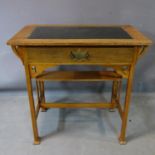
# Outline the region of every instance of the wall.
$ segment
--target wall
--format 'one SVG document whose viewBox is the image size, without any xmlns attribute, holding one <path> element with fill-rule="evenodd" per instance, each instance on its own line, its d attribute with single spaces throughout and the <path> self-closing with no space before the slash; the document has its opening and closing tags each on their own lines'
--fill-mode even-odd
<svg viewBox="0 0 155 155">
<path fill-rule="evenodd" d="M 92 24 L 131 24 L 135 26 L 141 30 L 144 34 L 148 36 L 153 40 L 155 39 L 155 0 L 90 0 L 0 0 L 0 90 L 19 89 L 25 89 L 25 82 L 24 71 L 23 67 L 21 63 L 12 52 L 10 48 L 6 45 L 6 41 L 16 32 L 22 27 L 27 24 Z M 155 77 L 155 46 L 153 45 L 149 50 L 149 51 L 138 63 L 136 70 L 134 82 L 134 91 L 155 91 Z M 53 86 L 57 87 L 61 86 L 61 84 L 56 84 Z"/>
</svg>

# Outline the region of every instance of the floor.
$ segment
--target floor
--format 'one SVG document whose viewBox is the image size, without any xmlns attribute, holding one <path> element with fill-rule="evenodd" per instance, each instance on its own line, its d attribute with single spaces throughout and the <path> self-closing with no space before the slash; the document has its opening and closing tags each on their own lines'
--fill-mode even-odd
<svg viewBox="0 0 155 155">
<path fill-rule="evenodd" d="M 58 155 L 113 155 L 155 155 L 155 93 L 133 93 L 132 98 L 129 116 L 127 138 L 128 143 L 125 145 L 119 145 L 117 138 L 119 134 L 120 126 L 120 118 L 117 111 L 111 112 L 105 109 L 51 109 L 46 112 L 41 112 L 38 119 L 39 132 L 41 137 L 43 137 L 40 145 L 32 145 L 33 141 L 27 95 L 26 92 L 0 92 L 0 155 L 13 155 L 11 154 L 20 155 Z M 95 101 L 107 100 L 109 93 L 100 94 L 88 92 L 84 93 L 67 92 L 65 93 L 58 92 L 52 93 L 48 92 L 46 96 L 50 100 L 51 97 L 53 101 L 61 100 L 66 101 Z"/>
</svg>

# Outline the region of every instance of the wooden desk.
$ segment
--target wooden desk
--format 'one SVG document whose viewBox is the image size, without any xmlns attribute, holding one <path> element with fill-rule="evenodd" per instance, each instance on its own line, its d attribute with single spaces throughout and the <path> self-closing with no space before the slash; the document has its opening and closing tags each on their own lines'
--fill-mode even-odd
<svg viewBox="0 0 155 155">
<path fill-rule="evenodd" d="M 44 110 L 51 108 L 84 108 L 88 107 L 95 108 L 108 108 L 112 109 L 117 108 L 121 118 L 122 124 L 119 139 L 120 144 L 126 144 L 126 138 L 125 140 L 127 122 L 131 93 L 134 70 L 137 61 L 145 52 L 147 48 L 152 42 L 144 36 L 132 26 L 128 25 L 120 26 L 105 26 L 85 25 L 81 26 L 77 25 L 40 25 L 27 25 L 6 43 L 11 46 L 13 51 L 20 59 L 25 67 L 27 86 L 31 115 L 34 138 L 34 144 L 39 144 L 40 140 L 37 127 L 37 118 L 40 108 Z M 46 103 L 44 92 L 44 80 L 69 81 L 96 81 L 111 80 L 113 83 L 112 94 L 110 103 L 78 103 L 74 104 L 60 103 Z M 111 71 L 77 71 L 79 72 L 71 71 L 61 71 L 49 72 L 45 69 L 58 65 L 99 65 L 111 68 Z M 126 96 L 124 106 L 121 105 L 119 98 L 120 96 L 121 82 L 123 78 L 127 79 Z M 35 108 L 31 79 L 36 78 L 38 98 L 37 105 Z"/>
</svg>

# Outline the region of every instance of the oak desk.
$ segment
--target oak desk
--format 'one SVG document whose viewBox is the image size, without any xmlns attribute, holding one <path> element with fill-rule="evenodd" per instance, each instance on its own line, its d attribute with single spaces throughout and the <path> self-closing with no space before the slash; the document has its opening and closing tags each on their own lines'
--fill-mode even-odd
<svg viewBox="0 0 155 155">
<path fill-rule="evenodd" d="M 37 127 L 37 118 L 40 108 L 44 110 L 51 108 L 84 108 L 88 107 L 95 108 L 108 108 L 112 109 L 117 108 L 121 118 L 122 124 L 119 139 L 120 144 L 125 144 L 126 142 L 125 136 L 126 132 L 127 120 L 130 102 L 131 93 L 134 70 L 137 61 L 151 43 L 151 41 L 144 36 L 137 30 L 133 26 L 127 25 L 120 26 L 84 25 L 29 25 L 25 27 L 9 40 L 7 44 L 11 46 L 14 52 L 20 59 L 25 67 L 27 86 L 32 123 L 34 138 L 34 144 L 39 144 L 40 140 Z M 111 80 L 113 83 L 111 101 L 110 103 L 78 103 L 74 104 L 66 103 L 46 103 L 44 91 L 44 80 L 69 81 L 96 81 Z M 45 69 L 59 65 L 100 65 L 111 69 L 106 71 L 58 71 L 50 72 Z M 122 106 L 119 99 L 120 96 L 121 82 L 123 78 L 127 79 L 126 96 L 124 105 Z M 31 79 L 36 79 L 37 92 L 38 96 L 37 107 L 34 103 L 33 92 Z"/>
</svg>

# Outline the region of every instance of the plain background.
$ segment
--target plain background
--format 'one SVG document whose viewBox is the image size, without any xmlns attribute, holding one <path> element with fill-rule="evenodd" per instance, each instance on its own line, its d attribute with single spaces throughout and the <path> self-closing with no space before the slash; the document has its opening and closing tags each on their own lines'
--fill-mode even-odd
<svg viewBox="0 0 155 155">
<path fill-rule="evenodd" d="M 6 44 L 7 40 L 24 26 L 28 24 L 131 24 L 138 28 L 142 32 L 147 36 L 154 41 L 155 37 L 155 0 L 89 0 L 0 0 L 0 66 L 0 90 L 17 90 L 26 88 L 25 84 L 25 80 L 24 69 L 21 62 L 17 58 Z M 134 91 L 138 92 L 143 91 L 141 92 L 155 91 L 155 58 L 154 43 L 149 49 L 149 51 L 144 57 L 140 59 L 136 67 L 134 82 Z M 65 84 L 57 83 L 50 85 L 51 89 L 55 87 L 60 88 Z M 89 86 L 89 84 L 86 84 L 85 87 Z"/>
</svg>

